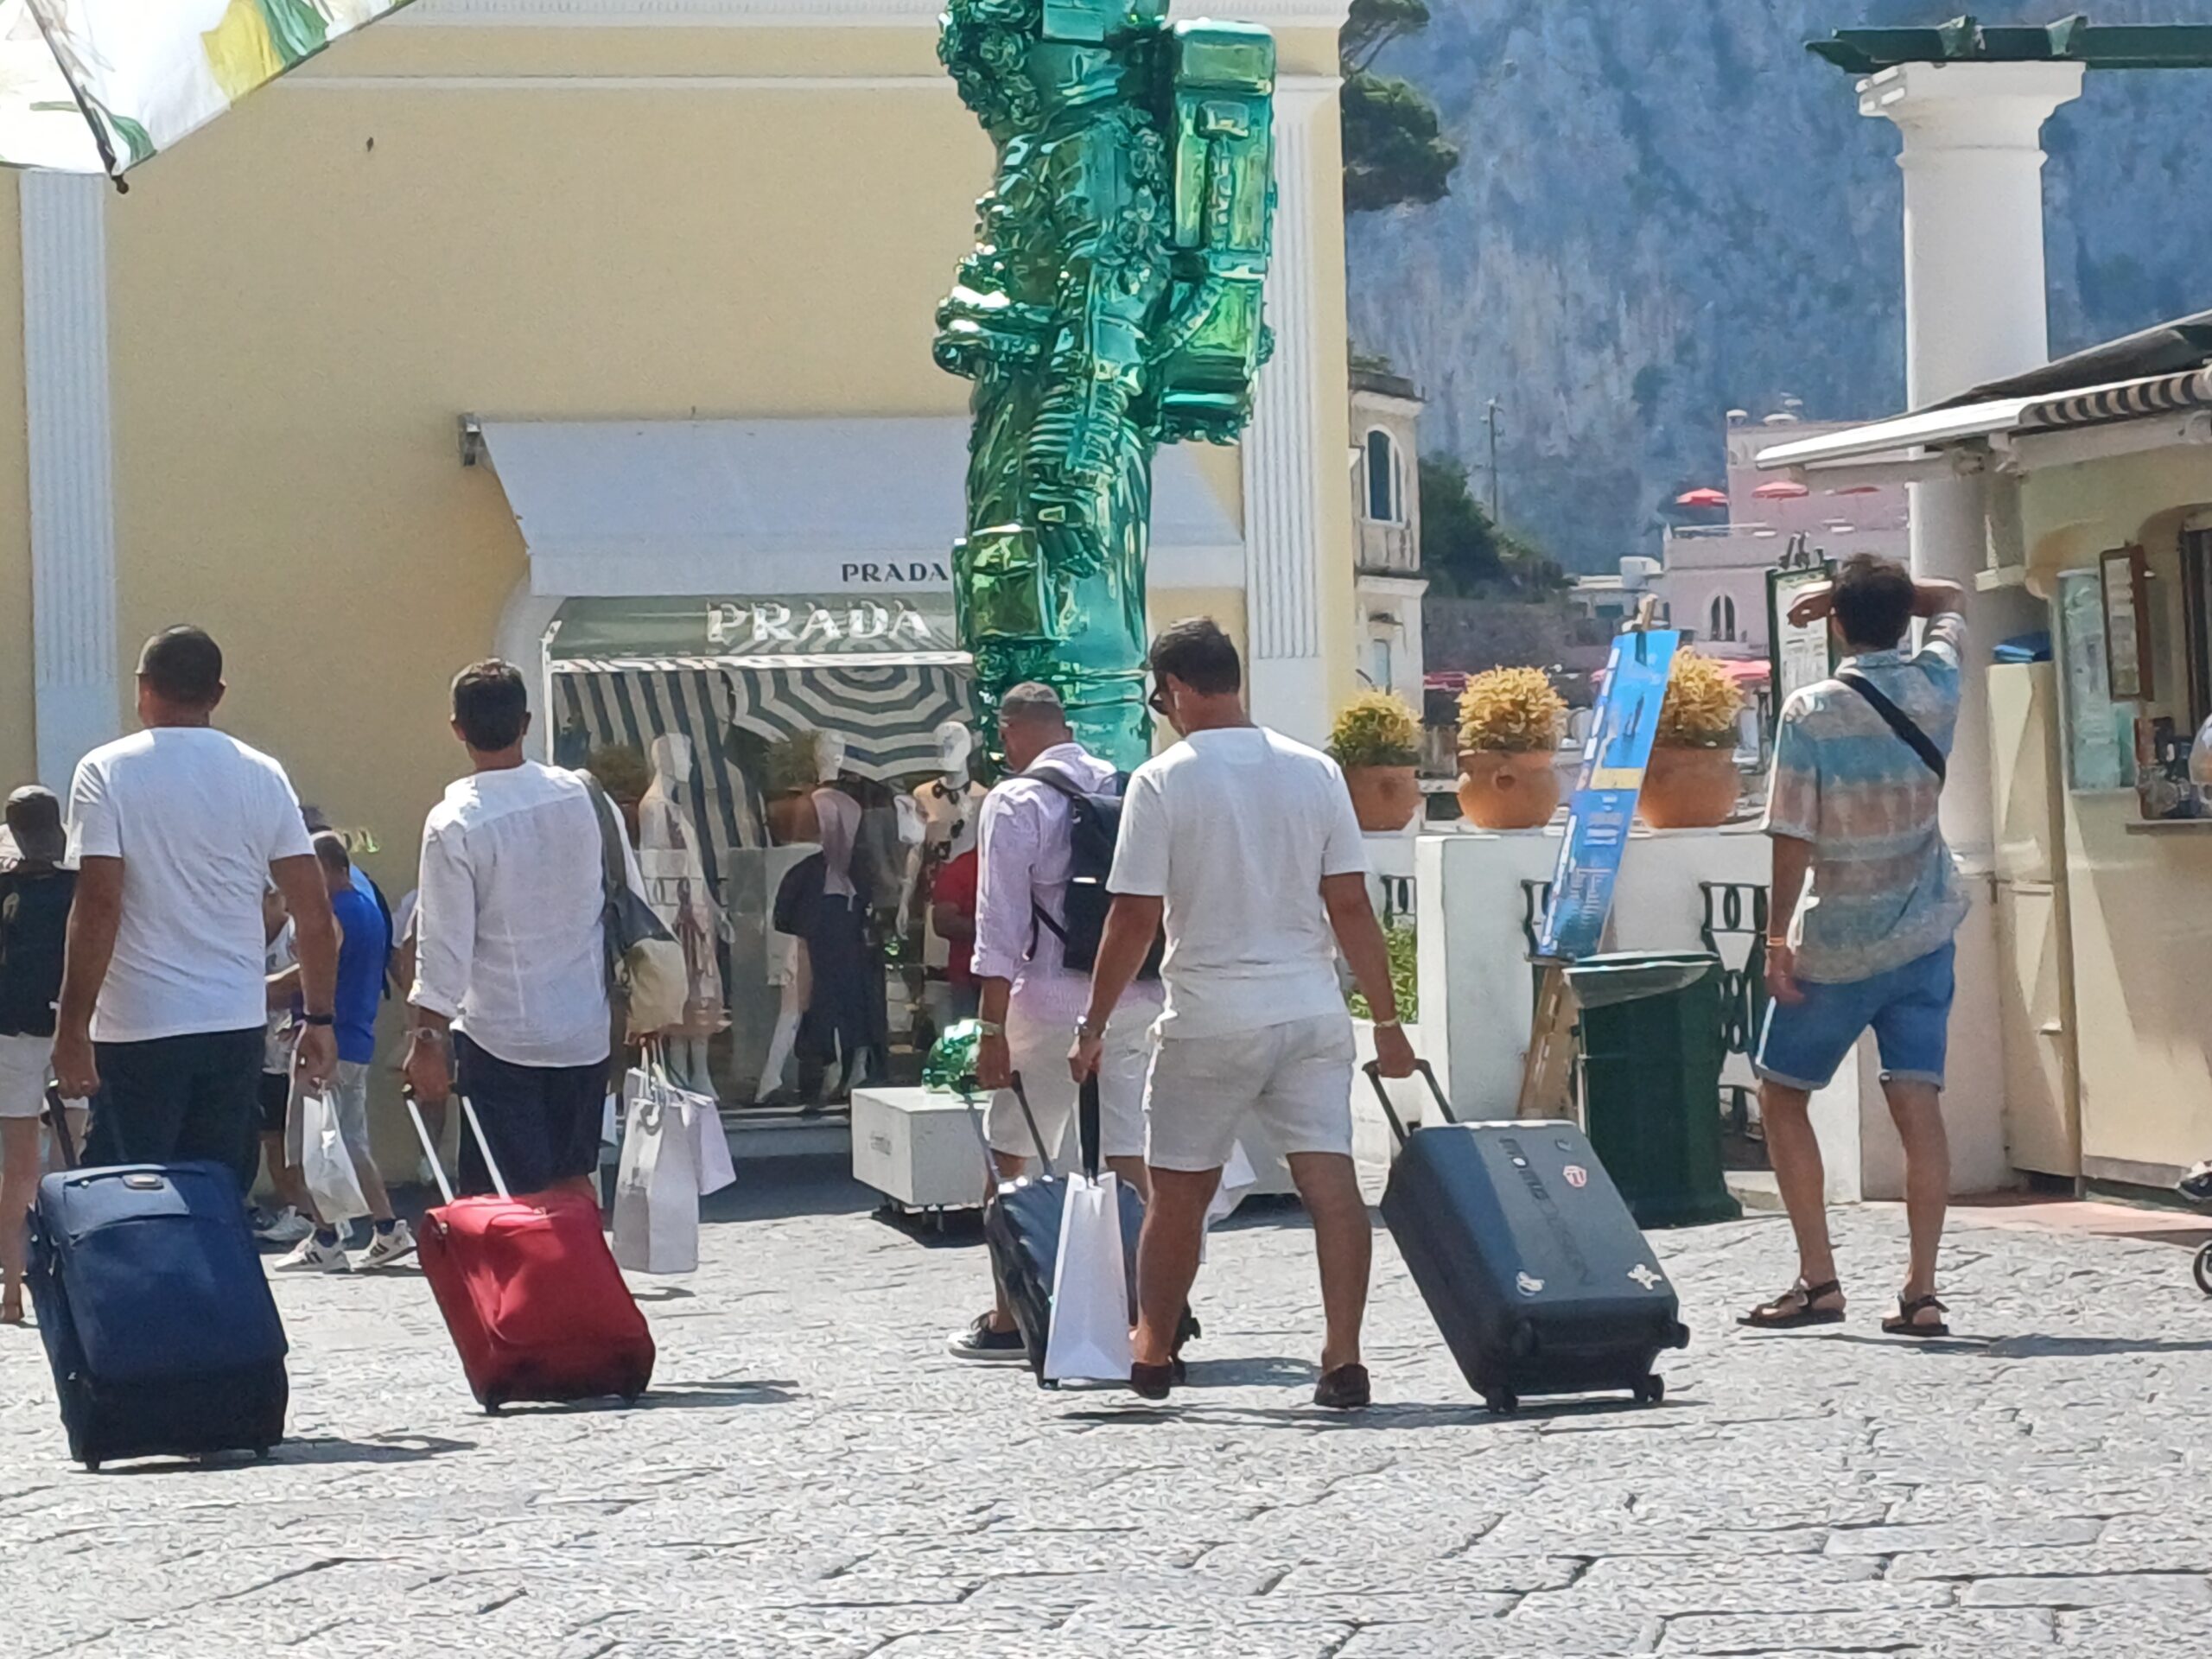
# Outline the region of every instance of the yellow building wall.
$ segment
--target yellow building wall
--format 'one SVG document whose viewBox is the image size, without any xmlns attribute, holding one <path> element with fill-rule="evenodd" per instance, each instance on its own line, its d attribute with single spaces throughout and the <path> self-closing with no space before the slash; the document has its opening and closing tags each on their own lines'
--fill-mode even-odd
<svg viewBox="0 0 2212 1659">
<path fill-rule="evenodd" d="M 17 175 L 0 174 L 0 796 L 36 778 L 36 763 L 30 541 L 23 389 L 20 219 Z"/>
<path fill-rule="evenodd" d="M 2152 836 L 2128 831 L 2140 816 L 2134 791 L 2082 792 L 2065 789 L 2066 865 L 2080 1068 L 2082 1152 L 2092 1176 L 2152 1182 L 2164 1172 L 2192 1165 L 2212 1147 L 2212 1011 L 2202 991 L 2212 976 L 2212 824 Z M 2023 487 L 2023 514 L 2034 588 L 2049 598 L 2061 570 L 2094 569 L 2101 551 L 2141 543 L 2161 583 L 2177 575 L 2177 535 L 2186 508 L 2212 507 L 2212 457 L 2178 449 L 2034 473 Z M 2170 633 L 2178 619 L 2163 616 L 2169 632 L 2155 657 L 2158 690 L 2177 687 L 2181 665 Z"/>
</svg>

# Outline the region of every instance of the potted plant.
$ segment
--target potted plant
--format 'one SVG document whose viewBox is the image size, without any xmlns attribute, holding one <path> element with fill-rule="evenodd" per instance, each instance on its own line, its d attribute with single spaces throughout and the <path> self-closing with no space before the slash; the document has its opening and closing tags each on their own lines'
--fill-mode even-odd
<svg viewBox="0 0 2212 1659">
<path fill-rule="evenodd" d="M 1421 794 L 1416 771 L 1421 736 L 1416 715 L 1402 700 L 1388 692 L 1372 691 L 1355 698 L 1336 717 L 1328 748 L 1344 772 L 1360 826 L 1368 833 L 1387 834 L 1402 831 L 1421 808 Z"/>
<path fill-rule="evenodd" d="M 818 817 L 810 798 L 819 780 L 818 741 L 816 733 L 804 729 L 779 741 L 769 748 L 766 758 L 766 814 L 772 842 L 781 847 L 819 840 Z"/>
<path fill-rule="evenodd" d="M 1471 677 L 1460 700 L 1460 804 L 1466 820 L 1484 829 L 1535 829 L 1548 823 L 1559 805 L 1561 791 L 1554 758 L 1565 729 L 1568 707 L 1542 671 L 1532 668 L 1496 668 Z"/>
<path fill-rule="evenodd" d="M 1653 829 L 1710 828 L 1723 823 L 1733 813 L 1741 793 L 1741 781 L 1733 759 L 1744 698 L 1737 684 L 1719 662 L 1687 648 L 1676 653 L 1657 728 L 1655 749 L 1640 798 L 1639 815 Z"/>
</svg>

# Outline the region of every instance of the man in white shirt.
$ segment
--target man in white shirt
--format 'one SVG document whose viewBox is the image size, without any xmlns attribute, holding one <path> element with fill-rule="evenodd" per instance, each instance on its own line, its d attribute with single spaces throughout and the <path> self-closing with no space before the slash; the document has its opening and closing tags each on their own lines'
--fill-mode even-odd
<svg viewBox="0 0 2212 1659">
<path fill-rule="evenodd" d="M 452 685 L 453 729 L 468 751 L 474 772 L 452 785 L 425 823 L 415 925 L 416 964 L 406 1076 L 418 1099 L 443 1100 L 455 1088 L 474 1108 L 507 1185 L 516 1194 L 566 1188 L 593 1197 L 613 1043 L 604 912 L 602 823 L 583 777 L 525 760 L 522 744 L 530 722 L 525 682 L 513 665 L 493 659 L 464 670 Z M 486 1192 L 493 1187 L 473 1135 L 462 1135 L 462 1190 Z M 643 893 L 635 857 L 616 820 L 629 885 Z"/>
<path fill-rule="evenodd" d="M 1371 1229 L 1351 1155 L 1354 1034 L 1334 967 L 1338 946 L 1376 1015 L 1376 1052 L 1385 1076 L 1410 1076 L 1416 1060 L 1398 1019 L 1385 942 L 1367 893 L 1364 844 L 1341 772 L 1329 758 L 1252 723 L 1242 705 L 1242 666 L 1235 645 L 1210 618 L 1169 626 L 1152 647 L 1153 707 L 1185 740 L 1138 770 L 1129 784 L 1110 887 L 1115 896 L 1071 1064 L 1078 1078 L 1099 1067 L 1111 1015 L 1165 925 L 1166 1001 L 1146 1095 L 1152 1192 L 1139 1254 L 1139 1316 L 1131 1387 L 1148 1399 L 1168 1397 L 1174 1341 L 1198 1269 L 1207 1211 L 1245 1113 L 1256 1113 L 1286 1156 L 1316 1235 L 1327 1329 L 1315 1403 L 1341 1410 L 1367 1406 L 1371 1391 L 1359 1349 L 1371 1258 Z"/>
<path fill-rule="evenodd" d="M 988 1138 L 1001 1175 L 1019 1179 L 1038 1149 L 1010 1084 L 1018 1073 L 1046 1150 L 1064 1164 L 1071 1160 L 1078 1091 L 1064 1063 L 1069 1039 L 1090 998 L 1087 972 L 1068 968 L 1070 884 L 1074 874 L 1073 794 L 1118 794 L 1117 771 L 1075 741 L 1059 693 L 1039 683 L 1015 686 L 1000 702 L 998 725 L 1011 775 L 994 788 L 982 805 L 974 969 L 980 984 L 983 1035 L 978 1055 L 979 1082 L 996 1091 L 988 1116 Z M 1144 1154 L 1143 1090 L 1160 992 L 1156 980 L 1140 980 L 1124 995 L 1108 1027 L 1101 1065 L 1101 1150 L 1107 1165 L 1141 1194 L 1148 1191 Z M 1020 1362 L 1027 1351 L 1010 1313 L 1002 1303 L 948 1339 L 950 1352 L 970 1360 Z M 1098 947 L 1095 920 L 1088 948 Z"/>
<path fill-rule="evenodd" d="M 263 895 L 273 880 L 294 916 L 304 1014 L 294 1066 L 309 1087 L 321 1087 L 335 1071 L 334 1006 L 337 944 L 330 905 L 290 782 L 280 764 L 211 726 L 225 690 L 221 650 L 199 628 L 173 627 L 147 642 L 137 671 L 137 712 L 143 730 L 92 751 L 78 766 L 69 803 L 69 851 L 79 868 L 58 1012 L 53 1067 L 63 1096 L 93 1100 L 86 1157 L 95 1164 L 213 1160 L 234 1170 L 244 1194 L 257 1169 L 258 1096 L 266 1027 Z"/>
</svg>

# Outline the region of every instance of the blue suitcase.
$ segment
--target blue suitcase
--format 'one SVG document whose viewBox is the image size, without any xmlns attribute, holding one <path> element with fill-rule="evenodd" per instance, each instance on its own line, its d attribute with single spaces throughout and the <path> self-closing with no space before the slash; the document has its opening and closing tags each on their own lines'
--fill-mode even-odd
<svg viewBox="0 0 2212 1659">
<path fill-rule="evenodd" d="M 1663 1381 L 1652 1369 L 1660 1351 L 1688 1344 L 1676 1293 L 1581 1129 L 1567 1122 L 1531 1120 L 1478 1124 L 1456 1122 L 1430 1068 L 1421 1069 L 1446 1121 L 1408 1135 L 1372 1064 L 1366 1069 L 1402 1146 L 1382 1201 L 1381 1211 L 1414 1281 L 1465 1378 L 1494 1413 L 1510 1414 L 1522 1397 L 1622 1389 L 1650 1404 L 1663 1399 Z"/>
<path fill-rule="evenodd" d="M 287 1343 L 231 1171 L 216 1163 L 75 1169 L 44 1178 L 31 1216 L 29 1285 L 54 1376 L 72 1457 L 91 1469 L 123 1458 L 248 1451 L 264 1456 L 283 1438 L 288 1399 Z"/>
</svg>

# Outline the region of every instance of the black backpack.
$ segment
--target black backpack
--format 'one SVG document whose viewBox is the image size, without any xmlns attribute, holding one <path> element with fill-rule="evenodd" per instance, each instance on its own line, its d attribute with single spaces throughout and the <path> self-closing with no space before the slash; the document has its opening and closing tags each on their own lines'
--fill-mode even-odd
<svg viewBox="0 0 2212 1659">
<path fill-rule="evenodd" d="M 50 1036 L 54 1031 L 54 1006 L 60 988 L 67 925 L 77 878 L 64 869 L 33 874 L 16 873 L 0 877 L 0 1033 Z"/>
<path fill-rule="evenodd" d="M 1039 928 L 1052 932 L 1063 944 L 1065 966 L 1073 971 L 1088 973 L 1094 968 L 1112 899 L 1107 884 L 1114 864 L 1128 774 L 1117 774 L 1112 794 L 1090 793 L 1064 773 L 1042 767 L 1022 774 L 1061 795 L 1070 803 L 1071 859 L 1071 876 L 1065 907 L 1065 925 L 1057 923 L 1033 899 L 1033 956 Z M 1137 976 L 1141 980 L 1158 980 L 1165 949 L 1164 937 L 1157 938 Z"/>
</svg>

